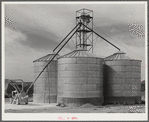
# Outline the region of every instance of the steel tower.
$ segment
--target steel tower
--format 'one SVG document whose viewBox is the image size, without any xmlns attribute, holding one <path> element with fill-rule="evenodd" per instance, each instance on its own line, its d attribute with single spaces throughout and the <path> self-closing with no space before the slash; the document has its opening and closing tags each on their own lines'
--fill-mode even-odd
<svg viewBox="0 0 149 122">
<path fill-rule="evenodd" d="M 90 30 L 93 30 L 93 10 L 91 10 L 83 8 L 84 9 L 81 9 L 77 11 L 76 12 L 76 25 L 78 25 L 78 23 L 81 23 L 86 26 L 81 26 L 79 30 L 76 33 L 76 49 L 81 49 L 88 50 L 88 51 L 92 49 L 92 53 L 93 51 L 93 31 Z M 89 28 L 91 29 L 88 29 Z"/>
</svg>

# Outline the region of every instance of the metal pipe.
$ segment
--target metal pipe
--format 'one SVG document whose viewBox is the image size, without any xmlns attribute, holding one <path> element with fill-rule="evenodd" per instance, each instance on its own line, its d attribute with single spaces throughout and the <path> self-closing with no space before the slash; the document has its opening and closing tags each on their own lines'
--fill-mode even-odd
<svg viewBox="0 0 149 122">
<path fill-rule="evenodd" d="M 34 81 L 29 87 L 26 92 L 26 94 L 27 94 L 29 90 L 32 86 L 37 80 L 45 69 L 53 60 L 56 56 L 61 50 L 68 42 L 72 37 L 79 29 L 81 27 L 81 23 L 78 23 L 78 25 L 80 25 L 78 28 L 72 35 L 65 43 L 59 50 L 52 58 L 43 69 L 39 74 Z M 73 30 L 74 30 L 74 29 L 73 28 Z"/>
<path fill-rule="evenodd" d="M 76 47 L 75 47 L 77 50 L 77 32 L 76 35 Z M 77 11 L 76 14 L 76 26 L 77 24 L 77 20 L 78 22 L 77 17 Z"/>
<path fill-rule="evenodd" d="M 93 31 L 92 33 L 92 54 L 94 50 L 93 49 L 94 49 L 93 45 L 94 47 L 93 42 Z M 92 31 L 93 29 L 93 17 L 92 19 Z M 92 18 L 93 16 L 93 11 L 92 13 Z"/>
<path fill-rule="evenodd" d="M 120 49 L 116 46 L 103 37 L 101 36 L 97 33 L 91 29 L 87 27 L 87 26 L 82 23 L 83 27 L 84 26 L 93 32 L 98 36 L 110 44 L 116 48 L 120 51 Z"/>
</svg>

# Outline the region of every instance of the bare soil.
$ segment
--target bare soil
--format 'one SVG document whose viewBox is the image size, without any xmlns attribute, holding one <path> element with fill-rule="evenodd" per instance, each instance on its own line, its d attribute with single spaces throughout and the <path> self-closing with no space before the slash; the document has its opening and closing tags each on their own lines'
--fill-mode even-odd
<svg viewBox="0 0 149 122">
<path fill-rule="evenodd" d="M 9 104 L 9 98 L 5 99 L 5 112 L 8 113 L 145 113 L 145 106 L 144 104 L 128 105 L 113 105 L 97 106 L 92 105 L 88 103 L 83 105 L 79 107 L 62 107 L 56 106 L 56 103 L 50 104 L 39 104 L 31 102 L 30 101 L 28 105 L 15 105 Z"/>
</svg>

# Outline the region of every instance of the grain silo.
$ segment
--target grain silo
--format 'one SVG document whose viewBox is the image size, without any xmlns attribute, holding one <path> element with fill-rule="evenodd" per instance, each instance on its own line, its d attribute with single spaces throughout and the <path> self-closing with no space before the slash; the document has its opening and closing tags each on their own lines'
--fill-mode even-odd
<svg viewBox="0 0 149 122">
<path fill-rule="evenodd" d="M 57 96 L 57 103 L 64 104 L 68 106 L 79 106 L 86 103 L 90 103 L 94 105 L 101 105 L 103 102 L 103 65 L 104 59 L 102 58 L 97 57 L 93 54 L 93 50 L 95 45 L 94 42 L 96 38 L 94 38 L 93 34 L 95 34 L 119 50 L 121 50 L 120 49 L 100 35 L 93 30 L 93 10 L 91 10 L 83 8 L 77 11 L 76 12 L 76 25 L 64 39 L 57 45 L 53 51 L 55 54 L 51 54 L 34 61 L 35 65 L 35 77 L 36 77 L 33 83 L 34 84 L 35 82 L 34 91 L 34 102 L 43 103 L 51 103 L 51 100 L 56 103 L 56 94 Z M 75 40 L 76 38 L 75 50 L 69 53 L 58 58 L 58 70 L 57 69 L 57 62 L 55 58 L 69 41 L 70 40 L 72 39 L 75 34 L 76 34 Z M 91 49 L 92 53 L 88 53 Z M 58 72 L 58 76 L 57 75 L 57 71 Z M 57 82 L 57 76 L 58 80 Z M 48 58 L 51 57 L 53 58 Z"/>
<path fill-rule="evenodd" d="M 116 53 L 115 53 L 112 55 L 105 58 L 104 73 L 104 101 L 105 103 L 124 104 L 131 104 L 140 103 L 141 99 L 141 90 L 140 92 L 141 86 L 141 60 L 134 60 L 129 58 L 124 52 L 120 51 Z"/>
<path fill-rule="evenodd" d="M 85 9 L 84 8 L 77 11 L 76 12 L 76 27 L 64 38 L 71 37 L 65 42 L 64 46 L 72 37 L 76 32 L 76 49 L 73 51 L 65 55 L 58 58 L 58 89 L 57 100 L 58 104 L 63 104 L 69 106 L 79 106 L 86 103 L 90 103 L 94 105 L 101 105 L 103 102 L 103 64 L 104 60 L 102 58 L 96 57 L 93 53 L 94 44 L 93 34 L 95 34 L 119 50 L 121 50 L 119 48 L 114 45 L 94 31 L 93 30 L 93 10 Z M 56 48 L 65 41 L 63 39 L 62 41 Z M 72 35 L 72 36 L 68 36 L 74 31 L 75 29 L 75 31 Z M 92 49 L 92 54 L 88 52 Z M 59 52 L 62 48 L 60 48 Z"/>
<path fill-rule="evenodd" d="M 58 58 L 58 103 L 62 103 L 68 106 L 79 106 L 86 103 L 90 103 L 94 105 L 101 105 L 103 102 L 103 60 L 102 58 L 98 58 L 94 55 L 89 53 L 89 52 L 79 49 L 81 50 L 75 50 L 65 55 Z"/>
<path fill-rule="evenodd" d="M 34 85 L 34 89 L 33 102 L 40 103 L 56 103 L 57 99 L 57 58 L 57 57 L 53 59 L 55 60 L 52 60 L 51 64 L 47 66 L 43 73 L 41 75 L 38 79 Z M 49 54 L 45 56 L 34 61 L 33 60 L 34 64 L 34 77 L 38 77 L 37 76 L 43 69 L 55 54 Z"/>
</svg>

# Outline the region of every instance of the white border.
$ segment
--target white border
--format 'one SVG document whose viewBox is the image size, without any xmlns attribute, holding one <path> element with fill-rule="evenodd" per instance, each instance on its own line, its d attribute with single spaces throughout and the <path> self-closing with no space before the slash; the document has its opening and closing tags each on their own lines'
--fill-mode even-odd
<svg viewBox="0 0 149 122">
<path fill-rule="evenodd" d="M 2 40 L 1 38 L 2 42 L 1 45 L 2 43 L 2 49 L 1 47 L 2 51 L 1 49 L 2 54 L 1 52 L 2 56 L 2 61 L 1 59 L 2 63 L 2 67 L 1 65 L 2 69 L 1 71 L 2 73 L 1 77 L 2 75 L 2 82 L 1 80 L 2 86 L 1 91 L 2 89 L 1 94 L 2 92 L 1 96 L 2 94 L 2 100 L 1 98 L 2 102 L 2 118 L 4 115 L 4 103 L 5 105 L 4 100 L 4 92 L 3 88 L 5 88 L 4 84 L 5 80 L 4 81 L 5 77 L 5 74 L 4 76 L 5 72 L 5 62 L 4 64 L 5 60 L 5 47 L 4 40 L 4 36 L 5 32 L 4 34 L 5 30 L 4 24 L 5 20 L 4 22 L 5 16 L 4 18 L 5 13 L 4 15 L 4 11 L 3 7 L 4 9 L 4 5 L 2 2 L 1 7 L 1 9 L 2 21 L 1 20 L 2 24 L 1 22 L 2 28 L 1 27 L 2 33 L 2 38 L 1 36 Z"/>
<path fill-rule="evenodd" d="M 61 2 L 49 1 L 50 2 L 44 1 L 38 2 L 34 1 L 30 1 L 26 2 L 22 1 L 23 2 L 17 1 L 13 2 L 3 2 L 1 3 L 8 4 L 84 4 L 82 3 L 89 4 L 100 4 L 98 3 L 103 4 L 146 4 L 147 6 L 147 2 L 137 1 L 124 1 L 120 2 L 116 1 L 109 2 L 111 1 L 106 2 L 108 1 L 102 1 L 98 2 L 94 1 L 90 2 L 83 1 L 77 2 L 79 1 L 74 2 L 68 1 L 70 2 L 65 1 Z"/>
<path fill-rule="evenodd" d="M 104 121 L 111 120 L 109 121 L 116 120 L 114 121 L 123 120 L 123 121 L 130 120 L 147 120 L 148 118 L 148 81 L 147 83 L 148 79 L 148 62 L 147 58 L 148 54 L 147 50 L 147 46 L 146 46 L 145 50 L 146 50 L 146 72 L 146 80 L 145 78 L 146 86 L 145 85 L 146 93 L 146 97 L 145 95 L 146 101 L 146 113 L 124 113 L 91 113 L 83 113 L 79 114 L 75 113 L 26 113 L 22 114 L 10 113 L 5 113 L 4 110 L 4 92 L 2 88 L 2 119 L 3 120 L 42 120 L 53 120 L 60 121 L 56 118 L 58 118 L 58 116 L 62 116 L 63 118 L 72 117 L 74 116 L 78 118 L 76 121 L 85 120 L 95 120 L 99 121 L 100 120 Z M 14 1 L 16 2 L 2 2 L 2 23 L 2 58 L 2 70 L 3 68 L 2 75 L 2 87 L 3 89 L 4 87 L 4 82 L 5 76 L 4 78 L 5 70 L 4 64 L 5 60 L 5 55 L 4 48 L 5 50 L 4 37 L 5 28 L 4 25 L 4 5 L 7 4 L 18 4 L 16 3 L 23 4 L 84 4 L 82 3 L 89 4 L 111 4 L 144 4 L 146 5 L 145 14 L 145 36 L 145 44 L 147 45 L 147 37 L 148 33 L 147 28 L 147 2 L 129 2 L 131 1 L 119 2 L 116 1 L 112 2 L 52 2 L 54 1 L 48 2 L 34 2 L 36 1 L 30 2 L 18 2 Z M 66 119 L 65 121 L 67 121 Z M 69 119 L 68 121 L 70 121 Z"/>
<path fill-rule="evenodd" d="M 149 48 L 148 43 L 149 45 L 148 40 L 148 30 L 147 26 L 148 28 L 147 17 L 148 19 L 147 14 L 147 5 L 146 3 L 145 10 L 145 46 L 146 44 L 145 49 L 145 59 L 146 57 L 145 62 L 145 96 L 146 102 L 145 100 L 146 104 L 146 112 L 148 116 L 148 57 L 147 59 L 148 55 L 148 50 L 149 52 L 148 46 Z"/>
</svg>

